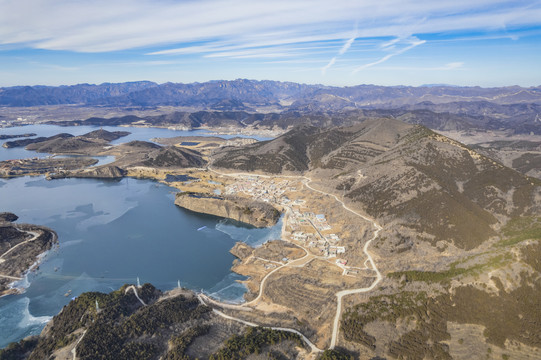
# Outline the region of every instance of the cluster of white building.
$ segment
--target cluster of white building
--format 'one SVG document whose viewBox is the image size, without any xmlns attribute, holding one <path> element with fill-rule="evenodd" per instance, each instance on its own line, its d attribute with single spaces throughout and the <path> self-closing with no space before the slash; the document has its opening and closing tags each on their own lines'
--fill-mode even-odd
<svg viewBox="0 0 541 360">
<path fill-rule="evenodd" d="M 302 212 L 298 209 L 289 208 L 291 209 L 291 215 L 288 223 L 292 231 L 292 236 L 295 241 L 304 242 L 309 247 L 315 247 L 320 248 L 324 256 L 333 257 L 345 253 L 346 249 L 344 246 L 338 246 L 340 241 L 340 237 L 334 233 L 330 234 L 324 234 L 321 232 L 332 230 L 331 226 L 328 223 L 324 214 L 315 214 L 311 212 Z M 311 226 L 317 231 L 314 233 L 305 233 L 299 230 L 302 225 L 307 226 Z"/>
<path fill-rule="evenodd" d="M 340 246 L 341 240 L 339 236 L 333 233 L 327 234 L 332 229 L 327 220 L 325 214 L 316 214 L 312 212 L 301 210 L 306 201 L 302 199 L 290 200 L 285 193 L 297 191 L 293 181 L 286 180 L 278 181 L 266 179 L 255 176 L 245 176 L 233 184 L 227 186 L 225 190 L 225 194 L 232 195 L 243 193 L 257 200 L 280 205 L 289 210 L 289 215 L 287 225 L 290 229 L 292 234 L 292 240 L 310 248 L 315 248 L 319 249 L 322 255 L 331 258 L 336 257 L 346 252 L 346 246 Z M 337 259 L 337 264 L 344 266 L 347 264 L 347 260 Z M 306 229 L 306 227 L 312 228 L 314 232 L 305 232 L 300 229 Z"/>
<path fill-rule="evenodd" d="M 282 205 L 286 205 L 290 203 L 289 199 L 284 194 L 289 191 L 294 191 L 297 189 L 291 186 L 290 181 L 286 180 L 276 182 L 273 180 L 265 180 L 261 178 L 247 176 L 231 185 L 227 186 L 225 190 L 225 194 L 232 194 L 243 193 L 250 196 L 256 200 L 278 204 Z"/>
</svg>

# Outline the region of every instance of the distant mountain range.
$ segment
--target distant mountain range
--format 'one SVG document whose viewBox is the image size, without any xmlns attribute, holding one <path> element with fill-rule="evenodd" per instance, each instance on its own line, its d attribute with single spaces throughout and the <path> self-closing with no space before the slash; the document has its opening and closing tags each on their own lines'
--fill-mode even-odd
<svg viewBox="0 0 541 360">
<path fill-rule="evenodd" d="M 458 130 L 462 131 L 475 130 L 485 131 L 490 130 L 502 130 L 517 134 L 541 134 L 541 122 L 536 117 L 537 111 L 541 111 L 541 105 L 533 104 L 519 104 L 515 105 L 493 105 L 503 111 L 493 113 L 489 116 L 470 115 L 466 113 L 455 114 L 448 112 L 438 112 L 422 109 L 358 109 L 335 111 L 320 111 L 304 112 L 292 110 L 269 113 L 257 113 L 245 111 L 228 111 L 206 110 L 192 112 L 178 111 L 163 115 L 145 116 L 129 115 L 109 118 L 93 117 L 84 120 L 62 121 L 49 121 L 48 124 L 61 125 L 82 125 L 105 126 L 138 125 L 168 127 L 170 126 L 190 129 L 223 127 L 240 130 L 248 128 L 254 130 L 287 129 L 301 125 L 310 125 L 319 127 L 340 126 L 351 126 L 370 119 L 392 118 L 412 124 L 420 124 L 435 130 Z M 475 106 L 475 102 L 468 105 Z"/>
<path fill-rule="evenodd" d="M 541 87 L 523 88 L 516 86 L 495 88 L 461 87 L 442 85 L 415 87 L 402 86 L 394 87 L 363 85 L 348 87 L 334 87 L 319 85 L 307 85 L 287 82 L 240 80 L 230 81 L 216 81 L 189 84 L 171 83 L 136 82 L 94 85 L 84 84 L 58 87 L 30 86 L 0 88 L 0 106 L 15 107 L 24 107 L 48 105 L 75 104 L 82 106 L 151 109 L 159 106 L 188 107 L 192 112 L 175 112 L 159 116 L 130 116 L 110 118 L 93 118 L 77 121 L 82 124 L 107 125 L 129 125 L 138 122 L 153 126 L 180 126 L 191 128 L 210 126 L 225 126 L 287 129 L 300 124 L 314 125 L 319 127 L 352 125 L 361 120 L 373 118 L 393 118 L 414 124 L 421 124 L 436 130 L 506 130 L 515 133 L 530 133 L 541 134 Z"/>
<path fill-rule="evenodd" d="M 335 87 L 320 85 L 309 85 L 286 82 L 237 79 L 232 81 L 213 81 L 202 83 L 170 83 L 158 84 L 146 81 L 114 84 L 106 83 L 98 85 L 82 84 L 70 86 L 23 86 L 0 88 L 0 106 L 25 106 L 71 104 L 129 106 L 156 106 L 163 105 L 184 106 L 203 105 L 213 107 L 241 108 L 256 105 L 276 105 L 288 108 L 300 109 L 309 105 L 321 108 L 392 108 L 423 103 L 427 106 L 434 104 L 444 104 L 458 102 L 488 102 L 496 104 L 541 103 L 541 87 L 522 88 L 517 86 L 490 88 L 438 85 L 427 87 L 361 85 L 350 87 Z"/>
</svg>

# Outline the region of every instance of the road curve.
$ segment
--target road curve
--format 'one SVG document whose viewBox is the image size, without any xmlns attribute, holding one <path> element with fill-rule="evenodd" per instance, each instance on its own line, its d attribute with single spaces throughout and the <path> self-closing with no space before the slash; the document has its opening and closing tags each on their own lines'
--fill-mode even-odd
<svg viewBox="0 0 541 360">
<path fill-rule="evenodd" d="M 238 322 L 251 327 L 261 327 L 270 329 L 274 330 L 283 331 L 294 333 L 300 336 L 310 348 L 312 353 L 316 353 L 323 352 L 323 350 L 319 348 L 314 344 L 304 335 L 298 331 L 294 329 L 278 327 L 270 327 L 262 326 L 252 322 L 247 321 L 227 315 L 216 309 L 212 309 L 213 313 L 226 319 Z M 201 304 L 207 305 L 202 298 L 199 293 L 197 296 Z"/>
<path fill-rule="evenodd" d="M 125 294 L 127 294 L 129 290 L 133 290 L 134 293 L 136 297 L 143 306 L 145 306 L 147 305 L 139 296 L 137 292 L 137 290 L 135 286 L 133 285 L 129 286 L 125 289 Z"/>
<path fill-rule="evenodd" d="M 42 234 L 34 231 L 27 231 L 25 230 L 26 233 L 33 235 L 33 237 L 20 243 L 19 243 L 12 247 L 0 256 L 0 260 L 1 259 L 6 255 L 10 253 L 10 252 L 14 250 L 18 247 L 35 240 Z"/>
<path fill-rule="evenodd" d="M 339 331 L 339 321 L 341 316 L 342 306 L 342 298 L 347 295 L 362 293 L 370 291 L 376 287 L 378 283 L 382 280 L 382 275 L 376 267 L 372 258 L 368 252 L 367 249 L 371 242 L 376 239 L 381 229 L 382 228 L 378 228 L 375 232 L 373 237 L 367 242 L 363 248 L 363 250 L 368 257 L 373 269 L 377 275 L 375 280 L 369 287 L 356 289 L 346 290 L 341 291 L 336 293 L 337 299 L 337 310 L 333 324 L 333 331 L 331 339 L 330 349 L 334 349 L 336 345 L 338 337 Z"/>
<path fill-rule="evenodd" d="M 339 323 L 342 310 L 342 298 L 348 295 L 372 291 L 382 279 L 382 275 L 377 268 L 373 259 L 368 250 L 368 248 L 372 241 L 377 238 L 382 228 L 376 221 L 346 206 L 344 202 L 334 195 L 315 188 L 310 185 L 311 179 L 305 176 L 276 175 L 273 177 L 291 178 L 302 178 L 306 187 L 321 194 L 333 197 L 336 201 L 340 203 L 344 209 L 371 223 L 374 228 L 376 229 L 372 238 L 366 242 L 363 248 L 363 252 L 365 253 L 373 271 L 376 273 L 376 278 L 370 286 L 363 288 L 344 290 L 336 293 L 337 299 L 337 309 L 333 324 L 333 326 L 330 349 L 335 349 L 338 340 L 339 328 Z M 268 178 L 270 178 L 274 176 L 257 174 L 241 173 L 223 173 L 215 170 L 208 166 L 208 170 L 224 176 L 250 176 Z M 260 291 L 258 297 L 249 303 L 251 303 L 260 298 L 262 293 L 264 280 L 272 273 L 283 267 L 281 266 L 269 273 L 263 280 L 260 287 Z M 299 332 L 293 329 L 288 329 L 286 330 L 297 333 Z"/>
<path fill-rule="evenodd" d="M 309 185 L 310 179 L 305 177 L 304 178 L 309 180 L 304 184 L 312 190 L 335 198 L 337 202 L 341 203 L 344 209 L 372 223 L 376 230 L 372 238 L 366 242 L 363 248 L 363 252 L 365 253 L 370 264 L 376 274 L 376 278 L 372 284 L 368 287 L 355 289 L 345 290 L 336 293 L 337 299 L 337 310 L 333 324 L 333 331 L 332 333 L 330 349 L 334 349 L 338 340 L 339 328 L 339 324 L 342 308 L 342 298 L 347 295 L 367 292 L 373 290 L 382 279 L 382 276 L 375 264 L 372 257 L 368 251 L 368 248 L 371 242 L 378 237 L 379 233 L 383 228 L 373 220 L 357 212 L 346 206 L 344 202 L 335 195 L 323 192 L 323 191 L 316 189 Z"/>
</svg>

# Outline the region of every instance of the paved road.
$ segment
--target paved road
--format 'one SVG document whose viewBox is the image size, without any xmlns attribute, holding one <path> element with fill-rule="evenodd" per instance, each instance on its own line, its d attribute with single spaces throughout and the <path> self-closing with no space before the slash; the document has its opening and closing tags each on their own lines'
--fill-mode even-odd
<svg viewBox="0 0 541 360">
<path fill-rule="evenodd" d="M 370 264 L 372 270 L 376 273 L 376 277 L 374 281 L 369 287 L 345 290 L 336 293 L 337 299 L 337 309 L 333 324 L 330 349 L 335 349 L 338 339 L 339 325 L 342 309 L 342 297 L 349 295 L 372 291 L 382 279 L 382 275 L 377 268 L 371 255 L 367 250 L 372 241 L 377 238 L 382 227 L 374 220 L 350 208 L 341 200 L 337 196 L 315 188 L 310 185 L 311 179 L 305 176 L 284 176 L 286 175 L 275 176 L 241 173 L 225 173 L 214 170 L 209 165 L 208 170 L 224 176 L 250 176 L 268 178 L 276 177 L 304 179 L 303 183 L 308 188 L 319 193 L 332 197 L 341 204 L 344 209 L 365 220 L 371 223 L 375 230 L 373 237 L 364 244 L 363 251 L 367 255 L 367 260 Z M 271 274 L 288 265 L 284 265 L 273 270 L 264 277 L 260 286 L 260 291 L 258 297 L 249 303 L 238 306 L 240 307 L 245 306 L 258 300 L 262 296 L 264 282 Z M 293 329 L 287 329 L 286 331 L 299 332 Z M 303 259 L 309 256 L 307 251 L 307 255 Z M 317 256 L 311 255 L 315 258 Z"/>
<path fill-rule="evenodd" d="M 382 279 L 382 276 L 375 264 L 372 257 L 368 251 L 368 248 L 371 242 L 378 237 L 379 233 L 383 228 L 372 219 L 364 215 L 357 212 L 346 206 L 344 202 L 339 199 L 336 195 L 330 194 L 314 188 L 309 185 L 310 179 L 303 177 L 309 180 L 304 184 L 309 188 L 315 191 L 335 198 L 337 202 L 341 203 L 344 209 L 372 223 L 376 230 L 372 238 L 364 244 L 363 250 L 372 268 L 376 274 L 376 278 L 372 284 L 368 287 L 355 289 L 345 290 L 336 293 L 337 299 L 337 310 L 334 321 L 330 348 L 334 349 L 338 340 L 339 328 L 339 324 L 342 308 L 342 298 L 348 295 L 372 291 Z"/>
<path fill-rule="evenodd" d="M 36 239 L 42 234 L 37 232 L 31 231 L 23 231 L 25 232 L 33 235 L 34 236 L 30 239 L 24 241 L 14 246 L 7 251 L 1 255 L 0 254 L 0 259 L 1 259 L 8 254 L 14 250 L 18 247 L 32 241 L 36 240 Z"/>
<path fill-rule="evenodd" d="M 139 296 L 137 292 L 137 290 L 135 286 L 133 284 L 125 289 L 125 294 L 127 294 L 129 290 L 133 290 L 136 297 L 141 303 L 144 306 L 146 306 L 146 304 Z"/>
<path fill-rule="evenodd" d="M 30 234 L 34 236 L 33 237 L 20 243 L 19 243 L 11 248 L 1 255 L 0 256 L 0 263 L 2 263 L 6 261 L 4 258 L 5 256 L 20 246 L 32 241 L 36 240 L 41 234 L 41 233 L 33 231 L 23 231 Z M 18 281 L 23 279 L 24 278 L 0 274 L 0 277 L 7 278 L 12 280 L 16 280 Z"/>
<path fill-rule="evenodd" d="M 333 326 L 333 331 L 331 341 L 330 349 L 334 349 L 336 345 L 338 337 L 339 329 L 339 321 L 341 316 L 342 306 L 342 298 L 347 295 L 367 292 L 373 290 L 381 280 L 382 276 L 378 269 L 377 269 L 371 256 L 368 252 L 367 249 L 370 244 L 378 235 L 381 229 L 382 228 L 378 228 L 375 232 L 373 238 L 368 241 L 363 248 L 363 250 L 368 257 L 373 269 L 377 275 L 375 281 L 368 287 L 348 290 L 344 290 L 336 293 L 337 299 L 337 310 L 334 321 Z"/>
<path fill-rule="evenodd" d="M 312 353 L 318 353 L 324 350 L 320 349 L 308 339 L 308 338 L 298 331 L 294 329 L 278 327 L 267 327 L 259 325 L 255 323 L 244 320 L 230 316 L 216 309 L 213 309 L 213 313 L 226 319 L 238 322 L 251 327 L 259 327 L 259 326 L 275 330 L 290 332 L 294 333 L 300 336 L 306 343 L 310 348 Z M 199 293 L 197 296 L 201 304 L 207 305 Z"/>
</svg>

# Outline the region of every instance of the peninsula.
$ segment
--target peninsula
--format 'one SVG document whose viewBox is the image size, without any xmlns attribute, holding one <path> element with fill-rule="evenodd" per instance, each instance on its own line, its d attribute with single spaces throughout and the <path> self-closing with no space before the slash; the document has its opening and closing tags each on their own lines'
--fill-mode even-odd
<svg viewBox="0 0 541 360">
<path fill-rule="evenodd" d="M 14 223 L 18 218 L 14 213 L 0 213 L 0 296 L 17 292 L 16 288 L 10 286 L 10 284 L 23 279 L 24 273 L 33 268 L 37 263 L 41 254 L 52 248 L 57 241 L 57 234 L 52 230 L 42 226 L 26 224 L 16 224 Z"/>
<path fill-rule="evenodd" d="M 276 224 L 280 215 L 279 211 L 269 204 L 261 201 L 255 201 L 240 197 L 212 195 L 213 194 L 179 192 L 176 197 L 175 204 L 183 208 L 196 212 L 208 214 L 238 221 L 257 227 L 268 227 Z"/>
</svg>

